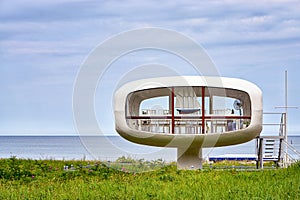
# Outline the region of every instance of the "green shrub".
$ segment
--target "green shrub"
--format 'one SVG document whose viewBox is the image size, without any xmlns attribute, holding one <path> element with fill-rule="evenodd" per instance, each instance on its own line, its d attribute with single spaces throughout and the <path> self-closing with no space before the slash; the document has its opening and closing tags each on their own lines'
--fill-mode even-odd
<svg viewBox="0 0 300 200">
<path fill-rule="evenodd" d="M 73 161 L 35 160 L 24 160 L 13 157 L 9 159 L 0 159 L 0 199 L 300 199 L 300 162 L 286 169 L 279 169 L 255 170 L 250 171 L 233 168 L 211 170 L 213 169 L 191 171 L 187 170 L 176 170 L 175 164 L 161 166 L 156 170 L 148 171 L 144 173 L 136 173 L 127 171 L 117 170 L 122 168 L 123 164 L 114 163 L 114 168 L 109 168 L 103 162 Z M 124 157 L 119 160 L 125 160 L 138 165 L 126 165 L 127 168 L 138 169 L 139 165 L 148 166 L 155 161 L 131 160 Z M 68 166 L 68 170 L 64 169 L 64 166 Z M 161 161 L 156 162 L 159 166 Z M 233 163 L 228 163 L 229 166 Z"/>
</svg>

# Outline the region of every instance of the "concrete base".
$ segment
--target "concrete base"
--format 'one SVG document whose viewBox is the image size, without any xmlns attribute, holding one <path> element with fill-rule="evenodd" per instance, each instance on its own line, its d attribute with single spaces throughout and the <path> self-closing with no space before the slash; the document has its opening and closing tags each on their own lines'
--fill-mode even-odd
<svg viewBox="0 0 300 200">
<path fill-rule="evenodd" d="M 185 170 L 183 169 L 190 170 L 202 169 L 202 159 L 203 161 L 202 154 L 202 148 L 192 148 L 184 149 L 178 148 L 177 151 L 177 168 L 180 170 Z"/>
</svg>

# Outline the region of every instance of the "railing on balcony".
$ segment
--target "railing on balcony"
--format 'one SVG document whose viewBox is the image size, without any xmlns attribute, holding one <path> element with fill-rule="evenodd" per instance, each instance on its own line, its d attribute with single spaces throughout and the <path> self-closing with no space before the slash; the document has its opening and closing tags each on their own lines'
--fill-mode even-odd
<svg viewBox="0 0 300 200">
<path fill-rule="evenodd" d="M 127 123 L 129 127 L 136 130 L 156 133 L 167 134 L 198 134 L 221 133 L 230 131 L 234 131 L 246 128 L 250 124 L 251 116 L 226 115 L 222 115 L 218 114 L 212 115 L 205 115 L 203 120 L 202 114 L 196 115 L 177 115 L 173 116 L 168 114 L 170 113 L 166 110 L 159 111 L 157 112 L 148 110 L 147 112 L 143 111 L 141 116 L 127 116 Z M 161 115 L 155 115 L 159 113 Z"/>
</svg>

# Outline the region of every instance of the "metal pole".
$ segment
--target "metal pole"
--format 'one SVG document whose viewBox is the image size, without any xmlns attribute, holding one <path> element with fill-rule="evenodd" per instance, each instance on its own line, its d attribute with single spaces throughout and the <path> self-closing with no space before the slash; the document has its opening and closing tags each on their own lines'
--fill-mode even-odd
<svg viewBox="0 0 300 200">
<path fill-rule="evenodd" d="M 175 101 L 174 103 L 175 96 L 174 91 L 175 93 L 174 88 L 175 87 L 172 87 L 171 92 L 172 92 L 171 95 L 172 102 L 171 109 L 171 133 L 174 134 L 175 132 L 175 119 L 173 118 L 175 118 L 174 114 L 175 116 Z"/>
<path fill-rule="evenodd" d="M 287 146 L 286 146 L 288 142 L 287 137 L 288 133 L 287 126 L 288 107 L 288 73 L 286 69 L 285 74 L 285 118 L 284 123 L 285 121 L 284 132 L 284 142 L 285 140 L 284 150 L 285 154 L 284 152 L 284 167 L 287 167 L 287 161 L 288 157 L 287 152 Z"/>
<path fill-rule="evenodd" d="M 260 169 L 263 169 L 263 144 L 264 146 L 263 142 L 263 138 L 260 138 L 259 145 L 259 155 Z"/>
<path fill-rule="evenodd" d="M 259 150 L 259 145 L 260 139 L 258 136 L 256 139 L 256 157 L 257 155 L 256 162 L 256 169 L 259 169 L 259 163 L 260 159 Z"/>
<path fill-rule="evenodd" d="M 279 151 L 278 150 L 279 153 L 277 163 L 278 168 L 279 166 L 280 161 L 281 163 L 281 157 L 283 144 L 283 140 L 284 139 L 280 138 Z"/>
<path fill-rule="evenodd" d="M 202 134 L 205 134 L 206 130 L 205 132 L 205 88 L 206 87 L 202 86 L 202 93 L 201 91 L 202 95 Z"/>
<path fill-rule="evenodd" d="M 291 108 L 299 108 L 295 106 L 288 106 L 288 72 L 289 71 L 285 70 L 285 104 L 284 106 L 274 107 L 277 108 L 285 108 L 284 126 L 284 132 L 283 134 L 285 143 L 284 147 L 283 162 L 283 167 L 287 167 L 288 157 L 288 149 L 287 145 L 288 141 L 288 127 L 287 129 L 288 123 L 288 109 Z"/>
</svg>

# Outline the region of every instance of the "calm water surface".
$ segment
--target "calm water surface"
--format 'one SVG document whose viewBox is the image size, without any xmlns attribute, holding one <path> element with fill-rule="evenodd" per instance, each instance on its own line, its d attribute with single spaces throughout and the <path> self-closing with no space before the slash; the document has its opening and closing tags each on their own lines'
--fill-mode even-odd
<svg viewBox="0 0 300 200">
<path fill-rule="evenodd" d="M 93 159 L 102 160 L 114 160 L 122 156 L 129 156 L 138 159 L 153 160 L 161 158 L 167 161 L 176 161 L 176 150 L 168 148 L 161 148 L 139 145 L 127 141 L 119 136 L 111 136 L 89 137 L 81 138 L 77 136 L 0 136 L 0 158 L 8 158 L 14 156 L 18 158 L 42 159 L 70 160 L 74 159 L 78 160 L 82 159 L 95 160 Z M 227 154 L 255 154 L 255 142 L 254 140 L 247 143 L 233 146 L 215 148 L 211 149 L 206 149 L 204 152 L 204 156 L 213 156 Z M 289 136 L 289 142 L 300 152 L 300 136 Z"/>
</svg>

